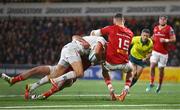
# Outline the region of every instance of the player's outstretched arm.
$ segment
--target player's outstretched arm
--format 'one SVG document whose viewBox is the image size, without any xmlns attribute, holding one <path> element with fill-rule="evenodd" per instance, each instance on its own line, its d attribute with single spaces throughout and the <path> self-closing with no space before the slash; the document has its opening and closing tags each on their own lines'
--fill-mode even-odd
<svg viewBox="0 0 180 110">
<path fill-rule="evenodd" d="M 80 36 L 78 35 L 73 35 L 72 38 L 72 40 L 76 40 L 82 43 L 80 44 L 83 45 L 84 48 L 89 48 L 90 46 L 91 45 Z"/>
<path fill-rule="evenodd" d="M 92 36 L 101 36 L 102 34 L 100 30 L 100 29 L 96 30 L 92 30 L 90 34 Z"/>
</svg>

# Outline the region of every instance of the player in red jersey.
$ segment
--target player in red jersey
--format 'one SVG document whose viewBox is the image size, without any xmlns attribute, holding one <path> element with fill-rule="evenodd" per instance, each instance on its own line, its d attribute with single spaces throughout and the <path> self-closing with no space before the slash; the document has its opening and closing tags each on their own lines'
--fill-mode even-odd
<svg viewBox="0 0 180 110">
<path fill-rule="evenodd" d="M 168 16 L 160 16 L 159 19 L 159 25 L 155 26 L 153 32 L 153 40 L 154 44 L 151 58 L 150 59 L 151 64 L 150 65 L 151 70 L 150 71 L 151 74 L 150 83 L 146 89 L 147 93 L 148 92 L 154 87 L 155 68 L 155 67 L 158 63 L 159 73 L 159 83 L 156 89 L 156 93 L 159 93 L 161 89 L 161 86 L 163 81 L 164 73 L 164 69 L 168 60 L 168 45 L 171 43 L 176 41 L 176 37 L 173 28 L 169 25 L 167 25 Z"/>
<path fill-rule="evenodd" d="M 108 36 L 108 40 L 106 52 L 106 61 L 104 67 L 108 70 L 120 70 L 123 72 L 127 73 L 126 78 L 125 86 L 121 94 L 122 95 L 116 96 L 117 100 L 123 101 L 129 90 L 130 84 L 131 86 L 132 77 L 131 70 L 132 72 L 132 68 L 129 64 L 128 61 L 128 50 L 130 46 L 133 35 L 133 33 L 131 30 L 124 26 L 124 18 L 122 14 L 118 13 L 113 17 L 113 21 L 114 25 L 104 27 L 104 28 L 92 31 L 91 34 L 92 35 L 100 36 L 100 35 L 104 36 L 104 35 Z M 109 78 L 105 78 L 105 81 L 109 89 L 110 88 L 113 87 Z M 111 92 L 111 89 L 110 90 Z"/>
</svg>

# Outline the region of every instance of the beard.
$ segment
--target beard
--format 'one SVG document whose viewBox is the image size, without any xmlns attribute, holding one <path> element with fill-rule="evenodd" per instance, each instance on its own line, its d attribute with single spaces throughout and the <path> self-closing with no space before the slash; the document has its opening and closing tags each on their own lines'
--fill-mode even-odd
<svg viewBox="0 0 180 110">
<path fill-rule="evenodd" d="M 161 24 L 161 26 L 165 26 L 167 24 Z"/>
</svg>

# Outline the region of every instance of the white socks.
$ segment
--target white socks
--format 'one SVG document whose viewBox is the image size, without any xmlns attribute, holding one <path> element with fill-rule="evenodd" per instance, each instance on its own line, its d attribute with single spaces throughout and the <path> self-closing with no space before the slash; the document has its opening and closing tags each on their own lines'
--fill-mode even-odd
<svg viewBox="0 0 180 110">
<path fill-rule="evenodd" d="M 73 71 L 71 71 L 57 78 L 55 78 L 52 80 L 56 83 L 63 81 L 65 81 L 69 79 L 73 79 L 76 78 L 76 73 Z"/>
<path fill-rule="evenodd" d="M 124 90 L 129 91 L 129 89 L 130 87 L 126 85 L 125 84 Z"/>
<path fill-rule="evenodd" d="M 30 84 L 30 92 L 31 92 L 38 87 L 45 84 L 49 82 L 49 80 L 48 76 L 46 76 L 44 77 L 37 82 L 32 84 Z"/>
<path fill-rule="evenodd" d="M 112 84 L 108 84 L 108 88 L 110 92 L 114 92 L 114 90 Z"/>
</svg>

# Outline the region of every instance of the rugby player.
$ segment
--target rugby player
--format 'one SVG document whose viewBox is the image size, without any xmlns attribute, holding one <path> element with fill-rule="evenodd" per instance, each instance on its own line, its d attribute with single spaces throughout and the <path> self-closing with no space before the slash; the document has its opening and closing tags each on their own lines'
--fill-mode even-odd
<svg viewBox="0 0 180 110">
<path fill-rule="evenodd" d="M 125 101 L 124 100 L 129 90 L 131 84 L 132 78 L 132 72 L 131 74 L 132 68 L 128 62 L 128 51 L 132 40 L 133 34 L 133 32 L 128 28 L 124 26 L 125 21 L 123 16 L 121 13 L 117 13 L 113 18 L 113 21 L 114 25 L 108 26 L 105 27 L 100 29 L 94 30 L 91 33 L 91 35 L 96 36 L 108 36 L 108 40 L 106 52 L 106 61 L 104 67 L 108 70 L 121 70 L 121 72 L 123 72 L 127 73 L 126 75 L 126 79 L 124 88 L 119 96 L 116 96 L 116 99 L 121 101 Z M 110 79 L 105 79 L 106 84 L 111 88 L 112 86 Z"/>
<path fill-rule="evenodd" d="M 149 92 L 154 86 L 155 68 L 158 63 L 159 73 L 159 83 L 156 89 L 156 93 L 159 93 L 161 89 L 162 84 L 164 75 L 164 69 L 166 66 L 168 59 L 168 48 L 169 44 L 174 42 L 176 41 L 176 37 L 173 28 L 169 25 L 167 23 L 168 17 L 163 15 L 159 17 L 159 25 L 155 26 L 153 32 L 153 39 L 154 47 L 153 45 L 152 55 L 150 59 L 150 77 L 150 83 L 146 89 L 147 92 Z"/>
<path fill-rule="evenodd" d="M 148 29 L 143 29 L 141 33 L 141 36 L 134 36 L 131 43 L 130 56 L 129 55 L 130 64 L 132 65 L 133 71 L 132 70 L 133 79 L 131 85 L 132 86 L 136 83 L 140 76 L 145 66 L 146 68 L 147 64 L 147 61 L 149 61 L 151 55 L 153 44 L 153 43 L 150 37 L 150 30 Z"/>
</svg>

